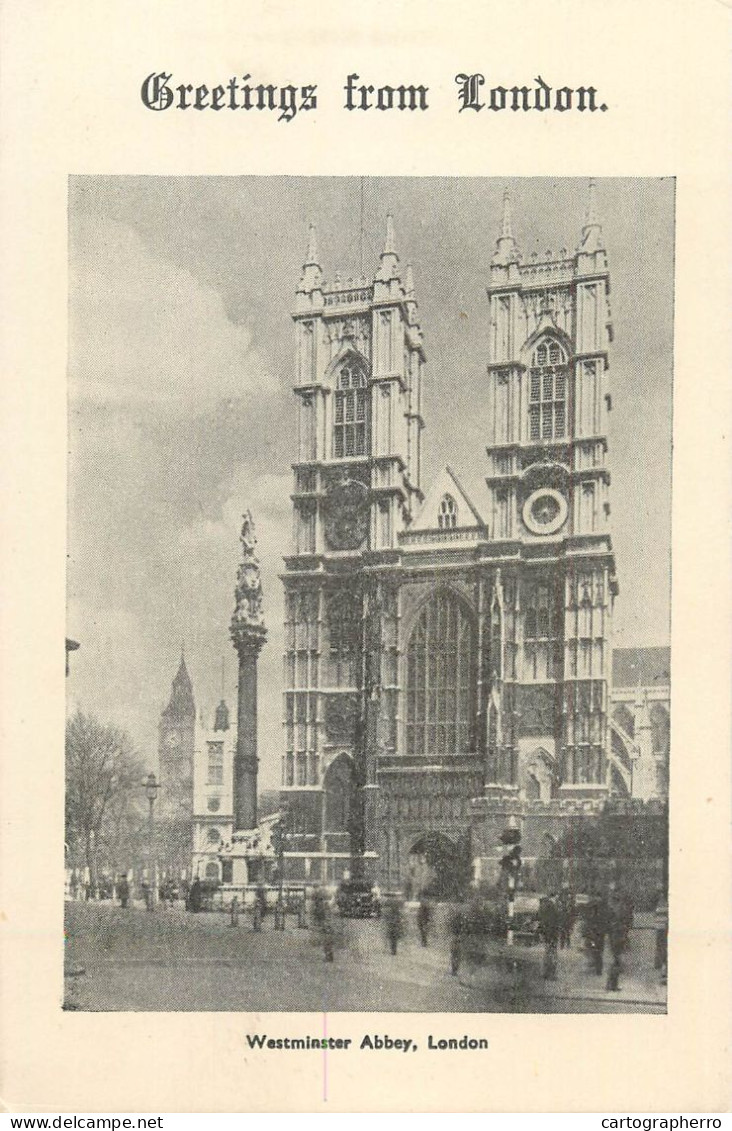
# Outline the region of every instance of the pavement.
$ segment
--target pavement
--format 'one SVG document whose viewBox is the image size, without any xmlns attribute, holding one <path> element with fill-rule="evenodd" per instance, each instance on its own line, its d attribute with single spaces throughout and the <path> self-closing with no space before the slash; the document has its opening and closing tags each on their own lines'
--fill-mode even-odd
<svg viewBox="0 0 732 1131">
<path fill-rule="evenodd" d="M 469 1012 L 665 1012 L 665 990 L 653 965 L 654 932 L 643 924 L 632 932 L 618 993 L 605 991 L 605 978 L 591 974 L 577 935 L 570 950 L 560 951 L 557 982 L 546 982 L 541 975 L 543 947 L 516 946 L 509 956 L 503 944 L 488 944 L 481 962 L 463 963 L 456 978 L 450 971 L 446 910 L 438 907 L 428 948 L 420 945 L 412 908 L 407 908 L 404 934 L 395 957 L 390 954 L 381 921 L 335 919 L 335 954 L 333 963 L 326 962 L 317 932 L 299 928 L 290 916 L 284 931 L 275 931 L 269 915 L 261 932 L 253 932 L 250 917 L 240 917 L 237 927 L 221 912 L 190 914 L 179 908 L 158 908 L 151 913 L 136 905 L 125 910 L 108 902 L 66 903 L 66 1008 L 92 1011 L 141 1010 L 157 1011 Z"/>
</svg>

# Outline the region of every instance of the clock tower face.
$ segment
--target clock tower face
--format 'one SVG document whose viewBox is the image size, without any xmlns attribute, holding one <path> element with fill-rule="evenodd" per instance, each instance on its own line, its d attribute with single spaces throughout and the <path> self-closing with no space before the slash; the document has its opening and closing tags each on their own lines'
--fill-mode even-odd
<svg viewBox="0 0 732 1131">
<path fill-rule="evenodd" d="M 355 550 L 360 548 L 367 538 L 369 521 L 369 491 L 365 484 L 355 479 L 348 479 L 331 487 L 327 494 L 325 513 L 325 533 L 329 547 L 334 550 Z"/>
<path fill-rule="evenodd" d="M 525 526 L 535 535 L 547 535 L 555 533 L 563 526 L 566 520 L 568 511 L 567 503 L 564 495 L 555 489 L 543 487 L 532 492 L 526 500 L 523 507 L 522 515 Z"/>
<path fill-rule="evenodd" d="M 166 740 L 168 747 L 172 749 L 180 744 L 180 736 L 179 732 L 175 728 L 168 733 Z"/>
</svg>

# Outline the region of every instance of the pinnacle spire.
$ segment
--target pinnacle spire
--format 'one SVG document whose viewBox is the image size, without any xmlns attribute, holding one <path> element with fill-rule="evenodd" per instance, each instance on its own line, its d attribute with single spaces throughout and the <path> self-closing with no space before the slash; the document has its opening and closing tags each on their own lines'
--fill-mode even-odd
<svg viewBox="0 0 732 1131">
<path fill-rule="evenodd" d="M 510 195 L 507 187 L 503 192 L 502 215 L 501 238 L 506 239 L 513 239 Z"/>
<path fill-rule="evenodd" d="M 386 219 L 386 233 L 384 247 L 380 257 L 380 266 L 376 276 L 377 281 L 386 282 L 399 278 L 399 259 L 396 249 L 393 215 L 389 212 Z"/>
<path fill-rule="evenodd" d="M 587 210 L 585 220 L 585 227 L 592 226 L 598 224 L 597 213 L 596 188 L 596 182 L 594 178 L 590 178 L 588 186 L 588 199 Z"/>
<path fill-rule="evenodd" d="M 503 192 L 502 204 L 501 227 L 492 261 L 494 266 L 508 266 L 519 261 L 520 255 L 512 230 L 511 202 L 508 187 Z"/>
<path fill-rule="evenodd" d="M 396 255 L 393 216 L 391 212 L 387 214 L 386 223 L 386 235 L 383 255 L 392 254 Z"/>
<path fill-rule="evenodd" d="M 170 699 L 163 713 L 165 717 L 179 716 L 184 717 L 195 717 L 195 708 L 192 683 L 185 663 L 184 648 L 182 643 L 181 648 L 181 657 L 178 669 L 172 682 Z"/>
<path fill-rule="evenodd" d="M 305 266 L 319 266 L 317 247 L 317 230 L 316 225 L 310 222 L 308 232 L 308 239 L 307 256 Z"/>
<path fill-rule="evenodd" d="M 308 230 L 308 241 L 305 262 L 302 269 L 302 273 L 297 292 L 307 294 L 320 289 L 322 284 L 322 271 L 318 260 L 317 239 L 317 231 L 314 224 L 310 222 Z"/>
<path fill-rule="evenodd" d="M 604 249 L 602 230 L 598 215 L 596 188 L 596 180 L 590 177 L 588 185 L 587 205 L 579 249 L 580 253 L 591 254 Z"/>
</svg>

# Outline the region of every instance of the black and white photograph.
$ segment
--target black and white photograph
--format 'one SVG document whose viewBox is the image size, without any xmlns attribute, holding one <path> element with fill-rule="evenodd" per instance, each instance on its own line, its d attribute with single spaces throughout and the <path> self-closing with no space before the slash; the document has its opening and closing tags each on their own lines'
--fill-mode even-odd
<svg viewBox="0 0 732 1131">
<path fill-rule="evenodd" d="M 68 180 L 68 461 L 63 1009 L 98 1012 L 666 1014 L 671 746 L 671 493 L 675 182 L 672 177 L 550 178 L 73 175 Z"/>
</svg>

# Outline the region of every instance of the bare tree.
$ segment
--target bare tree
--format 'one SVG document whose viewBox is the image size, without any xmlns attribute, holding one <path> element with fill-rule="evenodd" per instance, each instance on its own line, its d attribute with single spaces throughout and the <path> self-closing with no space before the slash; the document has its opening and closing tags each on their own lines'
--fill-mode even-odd
<svg viewBox="0 0 732 1131">
<path fill-rule="evenodd" d="M 125 732 L 112 725 L 102 723 L 94 717 L 78 710 L 66 723 L 66 838 L 69 845 L 83 853 L 92 885 L 97 885 L 97 864 L 95 848 L 102 846 L 112 859 L 117 855 L 115 842 L 119 833 L 130 824 L 138 807 L 143 768 L 129 737 Z"/>
</svg>

